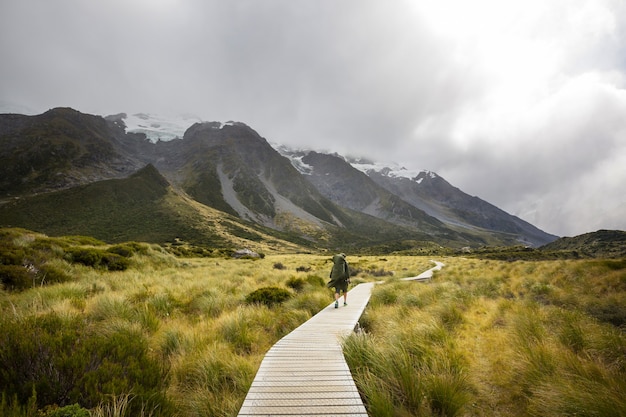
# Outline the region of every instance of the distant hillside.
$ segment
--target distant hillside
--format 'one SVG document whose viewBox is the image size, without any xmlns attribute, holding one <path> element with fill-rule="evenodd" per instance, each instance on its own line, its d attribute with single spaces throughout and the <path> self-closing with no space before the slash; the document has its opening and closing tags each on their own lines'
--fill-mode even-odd
<svg viewBox="0 0 626 417">
<path fill-rule="evenodd" d="M 313 168 L 309 174 L 305 176 L 319 191 L 337 204 L 404 226 L 416 227 L 435 234 L 444 227 L 442 222 L 403 200 L 399 197 L 374 182 L 364 173 L 356 169 L 341 157 L 311 151 L 302 158 L 302 162 Z"/>
<path fill-rule="evenodd" d="M 198 123 L 189 128 L 182 139 L 156 143 L 154 164 L 171 182 L 199 202 L 259 225 L 273 229 L 286 235 L 308 240 L 312 246 L 327 248 L 351 250 L 398 240 L 412 239 L 428 241 L 436 240 L 443 244 L 454 244 L 455 238 L 448 236 L 435 238 L 426 231 L 410 230 L 336 204 L 322 195 L 282 156 L 263 138 L 255 131 L 243 123 L 233 123 L 225 125 L 217 123 Z"/>
<path fill-rule="evenodd" d="M 575 252 L 581 256 L 587 257 L 614 258 L 626 257 L 626 231 L 612 230 L 599 230 L 599 231 L 588 233 L 573 237 L 564 237 L 538 248 L 543 251 L 562 251 Z"/>
<path fill-rule="evenodd" d="M 68 235 L 88 235 L 107 242 L 140 241 L 160 243 L 170 243 L 180 240 L 215 248 L 252 247 L 258 250 L 265 250 L 269 248 L 298 250 L 299 246 L 244 225 L 236 218 L 202 205 L 175 191 L 161 174 L 153 166 L 149 165 L 128 178 L 101 181 L 69 189 L 16 199 L 0 206 L 0 225 L 8 227 L 21 227 L 55 236 Z"/>
<path fill-rule="evenodd" d="M 409 178 L 392 174 L 389 169 L 376 170 L 368 169 L 367 174 L 377 183 L 404 200 L 450 226 L 457 226 L 469 231 L 486 231 L 499 234 L 502 240 L 511 245 L 523 244 L 536 247 L 555 240 L 557 237 L 541 230 L 527 222 L 502 210 L 495 206 L 477 197 L 469 195 L 448 183 L 445 179 L 433 172 L 423 171 L 413 177 Z"/>
<path fill-rule="evenodd" d="M 123 178 L 146 164 L 136 157 L 126 152 L 114 135 L 110 125 L 101 117 L 84 114 L 68 108 L 57 108 L 37 116 L 9 115 L 0 115 L 0 197 L 43 192 L 71 187 L 109 178 Z"/>
<path fill-rule="evenodd" d="M 433 172 L 408 173 L 403 170 L 394 171 L 390 168 L 360 161 L 349 161 L 338 155 L 323 154 L 313 151 L 291 152 L 282 146 L 281 150 L 313 185 L 324 195 L 338 205 L 369 214 L 400 226 L 419 229 L 435 235 L 444 230 L 465 238 L 471 247 L 478 242 L 482 245 L 525 245 L 536 247 L 555 240 L 556 236 L 551 235 L 479 198 L 470 196 L 453 186 Z"/>
</svg>

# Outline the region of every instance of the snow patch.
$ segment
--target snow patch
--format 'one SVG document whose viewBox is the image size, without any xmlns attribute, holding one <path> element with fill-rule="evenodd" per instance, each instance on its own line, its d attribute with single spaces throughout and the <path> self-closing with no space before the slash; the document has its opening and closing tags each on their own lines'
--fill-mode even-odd
<svg viewBox="0 0 626 417">
<path fill-rule="evenodd" d="M 301 157 L 290 157 L 289 159 L 291 163 L 301 174 L 306 175 L 310 175 L 314 172 L 312 171 L 314 170 L 312 166 L 305 163 L 302 160 L 304 156 L 299 156 Z"/>
<path fill-rule="evenodd" d="M 299 172 L 304 175 L 311 175 L 315 169 L 310 165 L 306 164 L 302 159 L 310 152 L 307 150 L 295 150 L 283 145 L 270 142 L 270 144 L 278 153 L 287 158 L 296 169 Z"/>
<path fill-rule="evenodd" d="M 346 158 L 336 153 L 331 155 L 333 155 L 341 158 L 352 165 L 354 168 L 363 172 L 367 175 L 371 172 L 375 172 L 389 177 L 398 178 L 406 178 L 414 181 L 420 184 L 427 175 L 433 179 L 437 177 L 436 173 L 426 170 L 407 169 L 406 167 L 396 163 L 389 163 L 373 162 L 361 159 L 351 158 Z M 310 175 L 315 171 L 313 167 L 301 161 L 311 150 L 293 149 L 287 146 L 273 143 L 269 144 L 283 156 L 289 159 L 293 166 L 302 174 L 306 175 Z"/>
<path fill-rule="evenodd" d="M 171 117 L 167 117 L 146 113 L 135 113 L 137 114 L 127 115 L 123 118 L 126 128 L 126 133 L 143 133 L 151 142 L 174 140 L 172 139 L 182 138 L 186 130 L 193 124 L 202 122 L 201 119 L 193 115 L 182 115 Z"/>
<path fill-rule="evenodd" d="M 414 181 L 420 184 L 423 180 L 425 175 L 429 176 L 433 179 L 438 176 L 432 171 L 424 170 L 408 169 L 401 165 L 394 163 L 364 162 L 357 161 L 355 162 L 350 162 L 353 167 L 367 174 L 373 171 L 392 178 L 406 178 Z"/>
</svg>

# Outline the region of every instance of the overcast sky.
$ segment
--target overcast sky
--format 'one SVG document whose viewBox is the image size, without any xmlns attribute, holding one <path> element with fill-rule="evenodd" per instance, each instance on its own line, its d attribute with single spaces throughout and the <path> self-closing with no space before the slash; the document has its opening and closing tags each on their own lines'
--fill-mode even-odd
<svg viewBox="0 0 626 417">
<path fill-rule="evenodd" d="M 126 0 L 1 0 L 0 5 L 0 104 L 42 112 L 54 107 L 68 106 L 83 112 L 101 115 L 142 112 L 169 115 L 191 113 L 207 121 L 243 121 L 271 142 L 401 163 L 407 167 L 432 170 L 466 193 L 477 196 L 555 235 L 571 236 L 604 228 L 626 230 L 626 0 Z"/>
</svg>

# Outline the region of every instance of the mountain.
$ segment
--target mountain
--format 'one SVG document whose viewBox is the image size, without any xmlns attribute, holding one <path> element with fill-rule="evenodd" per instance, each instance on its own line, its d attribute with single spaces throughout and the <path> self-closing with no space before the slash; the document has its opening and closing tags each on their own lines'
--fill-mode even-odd
<svg viewBox="0 0 626 417">
<path fill-rule="evenodd" d="M 277 230 L 298 235 L 325 245 L 354 246 L 361 246 L 400 239 L 432 240 L 432 236 L 424 231 L 411 230 L 391 224 L 375 217 L 335 204 L 317 191 L 292 165 L 289 160 L 277 152 L 269 143 L 250 127 L 242 123 L 212 123 L 195 123 L 185 133 L 182 139 L 156 143 L 156 155 L 168 155 L 154 160 L 155 166 L 167 177 L 197 201 L 252 222 Z M 446 243 L 456 239 L 445 236 L 448 231 L 439 231 Z"/>
<path fill-rule="evenodd" d="M 424 171 L 412 172 L 402 168 L 390 167 L 361 160 L 347 160 L 343 156 L 323 154 L 313 151 L 293 151 L 285 147 L 279 147 L 280 151 L 292 160 L 292 164 L 324 195 L 337 204 L 357 210 L 405 227 L 417 227 L 423 230 L 433 230 L 444 226 L 461 233 L 476 236 L 482 236 L 484 244 L 495 244 L 541 246 L 557 238 L 479 198 L 470 196 L 450 184 L 434 172 Z"/>
<path fill-rule="evenodd" d="M 575 252 L 582 256 L 588 257 L 609 258 L 622 258 L 626 257 L 626 231 L 612 230 L 597 230 L 599 231 L 584 234 L 573 237 L 563 237 L 539 248 L 540 250 L 548 252 L 553 251 L 558 251 Z"/>
<path fill-rule="evenodd" d="M 176 192 L 166 179 L 150 164 L 126 178 L 98 181 L 84 185 L 24 198 L 15 199 L 0 206 L 0 224 L 5 227 L 23 226 L 52 235 L 88 235 L 107 242 L 140 241 L 163 243 L 181 240 L 195 244 L 220 249 L 245 246 L 258 250 L 276 249 L 301 250 L 299 245 L 288 242 L 253 225 L 242 225 L 239 219 L 198 203 L 183 194 Z"/>
<path fill-rule="evenodd" d="M 29 116 L 10 114 L 1 115 L 0 124 L 0 196 L 22 195 L 72 187 L 107 178 L 119 178 L 127 176 L 146 164 L 126 150 L 122 141 L 113 133 L 109 124 L 102 117 L 84 114 L 68 108 L 58 108 L 36 116 Z"/>
<path fill-rule="evenodd" d="M 180 238 L 219 245 L 231 242 L 216 230 L 226 230 L 214 221 L 201 225 L 204 217 L 228 219 L 230 229 L 245 231 L 234 236 L 249 236 L 251 242 L 273 238 L 286 239 L 311 248 L 354 249 L 376 246 L 396 247 L 439 245 L 450 247 L 515 244 L 521 241 L 533 244 L 541 240 L 532 229 L 515 229 L 495 207 L 478 209 L 480 202 L 469 198 L 463 210 L 447 201 L 439 201 L 445 190 L 427 195 L 357 169 L 341 157 L 313 152 L 301 156 L 299 170 L 293 159 L 281 154 L 252 128 L 242 123 L 201 122 L 192 124 L 180 138 L 180 129 L 161 140 L 170 127 L 145 115 L 130 117 L 123 113 L 103 118 L 60 107 L 37 116 L 6 114 L 0 116 L 0 225 L 10 225 L 31 228 L 48 234 L 50 230 L 93 235 L 102 239 L 145 239 L 141 230 L 159 231 L 162 223 L 165 230 L 150 233 L 152 240 Z M 153 185 L 161 183 L 161 194 L 136 189 L 138 179 L 151 176 Z M 488 224 L 491 213 L 501 214 L 503 218 Z M 484 224 L 469 221 L 473 212 L 476 218 L 485 217 Z M 145 123 L 130 129 L 125 123 L 130 121 Z M 303 174 L 305 165 L 311 171 Z"/>
<path fill-rule="evenodd" d="M 481 230 L 508 235 L 511 239 L 511 244 L 524 244 L 530 246 L 540 246 L 558 238 L 541 230 L 529 223 L 515 216 L 509 214 L 495 206 L 477 197 L 468 195 L 459 189 L 453 186 L 440 176 L 433 172 L 423 171 L 412 177 L 398 175 L 388 167 L 380 170 L 369 168 L 367 172 L 369 176 L 375 182 L 409 203 L 451 226 L 455 226 L 468 230 Z"/>
</svg>

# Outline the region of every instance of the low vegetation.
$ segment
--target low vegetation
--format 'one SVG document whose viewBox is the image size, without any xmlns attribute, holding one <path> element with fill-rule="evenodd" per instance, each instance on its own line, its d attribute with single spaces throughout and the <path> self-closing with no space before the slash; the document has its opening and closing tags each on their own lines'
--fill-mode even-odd
<svg viewBox="0 0 626 417">
<path fill-rule="evenodd" d="M 332 302 L 332 292 L 327 286 L 331 255 L 278 255 L 271 252 L 260 258 L 236 259 L 224 250 L 128 242 L 112 245 L 87 237 L 74 236 L 54 238 L 20 229 L 0 229 L 0 415 L 12 417 L 236 416 L 265 352 L 278 340 Z M 443 259 L 447 266 L 428 283 L 406 282 L 398 279 L 418 274 L 431 266 L 429 258 L 422 256 L 349 256 L 353 284 L 379 280 L 361 322 L 362 332 L 345 339 L 345 354 L 371 416 L 626 415 L 626 260 L 604 259 L 507 262 L 455 257 Z"/>
<path fill-rule="evenodd" d="M 435 275 L 433 281 L 425 284 L 403 282 L 393 279 L 375 287 L 361 324 L 363 331 L 348 338 L 345 343 L 345 354 L 371 416 L 501 416 L 621 416 L 626 414 L 626 260 L 584 260 L 517 262 L 448 258 L 446 267 Z"/>
</svg>

